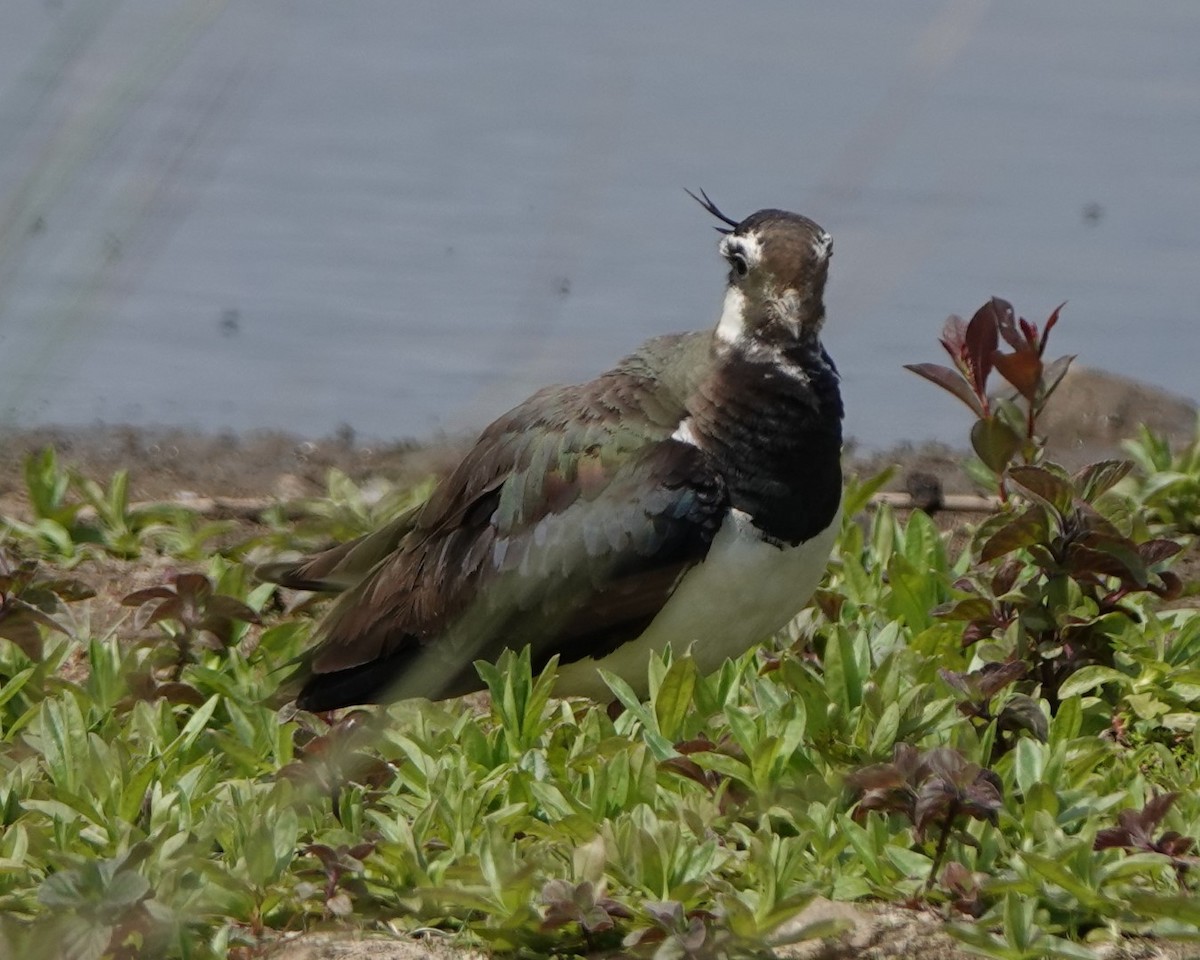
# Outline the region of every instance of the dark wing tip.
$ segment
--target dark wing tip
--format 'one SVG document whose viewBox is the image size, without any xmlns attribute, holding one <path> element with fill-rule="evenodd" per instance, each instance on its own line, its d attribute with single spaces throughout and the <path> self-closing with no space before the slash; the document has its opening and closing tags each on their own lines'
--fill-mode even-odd
<svg viewBox="0 0 1200 960">
<path fill-rule="evenodd" d="M 312 576 L 309 571 L 309 564 L 307 560 L 297 560 L 295 561 L 278 561 L 261 564 L 255 567 L 253 573 L 256 579 L 263 582 L 272 583 L 291 589 L 318 592 L 326 592 L 340 589 L 323 580 Z"/>
<path fill-rule="evenodd" d="M 737 228 L 740 224 L 722 212 L 708 196 L 704 190 L 700 188 L 700 196 L 698 196 L 689 189 L 684 188 L 685 192 L 708 212 L 715 217 L 733 228 Z M 716 226 L 717 231 L 725 236 L 733 231 Z"/>
</svg>

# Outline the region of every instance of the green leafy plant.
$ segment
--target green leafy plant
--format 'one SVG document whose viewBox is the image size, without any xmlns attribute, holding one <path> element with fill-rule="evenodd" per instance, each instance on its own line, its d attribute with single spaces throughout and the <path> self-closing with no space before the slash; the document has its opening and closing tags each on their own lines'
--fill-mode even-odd
<svg viewBox="0 0 1200 960">
<path fill-rule="evenodd" d="M 139 615 L 136 623 L 139 628 L 160 624 L 163 635 L 170 640 L 173 650 L 170 668 L 172 679 L 177 681 L 185 665 L 194 661 L 197 648 L 224 652 L 240 637 L 239 623 L 261 624 L 259 614 L 241 600 L 216 592 L 210 578 L 198 573 L 175 573 L 170 576 L 166 585 L 139 590 L 125 596 L 121 601 L 123 605 L 142 608 L 146 612 Z"/>
<path fill-rule="evenodd" d="M 680 649 L 650 659 L 646 699 L 610 677 L 618 708 L 552 697 L 553 670 L 536 677 L 527 650 L 479 668 L 488 692 L 464 701 L 422 702 L 320 715 L 272 705 L 287 664 L 310 642 L 312 620 L 281 609 L 240 560 L 259 534 L 202 568 L 128 597 L 133 628 L 97 633 L 73 604 L 88 592 L 51 564 L 101 560 L 107 573 L 134 570 L 102 544 L 101 526 L 129 548 L 205 551 L 208 533 L 234 544 L 239 531 L 208 531 L 191 513 L 138 519 L 119 485 L 74 486 L 69 469 L 45 455 L 33 464 L 43 521 L 56 523 L 62 546 L 15 530 L 0 565 L 1 599 L 18 642 L 0 642 L 0 954 L 118 960 L 248 960 L 269 953 L 277 939 L 307 929 L 435 935 L 516 958 L 622 951 L 637 956 L 714 958 L 756 956 L 782 942 L 837 934 L 838 924 L 798 918 L 814 897 L 883 900 L 952 916 L 949 928 L 972 952 L 995 957 L 1085 957 L 1103 941 L 1200 935 L 1193 881 L 1200 824 L 1200 611 L 1179 601 L 1194 589 L 1187 564 L 1173 565 L 1186 490 L 1154 479 L 1182 465 L 1157 453 L 1133 473 L 1110 461 L 1070 474 L 1045 460 L 1037 421 L 1067 361 L 1044 360 L 1045 336 L 994 303 L 944 336 L 955 362 L 933 376 L 975 412 L 976 474 L 1007 501 L 972 532 L 870 501 L 883 476 L 851 483 L 836 555 L 814 605 L 785 633 L 705 677 Z M 352 534 L 419 502 L 424 493 L 332 479 L 335 501 L 273 511 L 271 542 L 300 550 Z M 1009 382 L 1011 398 L 988 396 L 987 372 Z M 1168 490 L 1174 514 L 1153 498 Z"/>
<path fill-rule="evenodd" d="M 138 955 L 162 947 L 162 929 L 170 923 L 170 914 L 154 901 L 150 883 L 137 869 L 138 862 L 147 852 L 144 846 L 135 848 L 116 858 L 82 860 L 78 866 L 60 870 L 47 877 L 38 890 L 38 902 L 54 912 L 53 931 L 45 924 L 44 938 L 52 932 L 62 957 L 72 960 L 99 960 L 103 957 Z"/>
<path fill-rule="evenodd" d="M 1200 533 L 1200 423 L 1194 439 L 1177 453 L 1173 452 L 1170 442 L 1143 425 L 1139 426 L 1137 438 L 1124 442 L 1124 448 L 1136 465 L 1137 473 L 1122 486 L 1144 514 L 1144 521 L 1167 536 Z"/>
<path fill-rule="evenodd" d="M 912 823 L 920 840 L 931 826 L 939 828 L 935 851 L 928 869 L 926 890 L 933 885 L 944 857 L 951 834 L 961 818 L 974 818 L 995 824 L 1002 805 L 1002 783 L 993 772 L 969 761 L 957 751 L 946 747 L 937 747 L 921 752 L 906 744 L 897 744 L 891 763 L 877 764 L 853 772 L 846 780 L 862 793 L 855 809 L 856 818 L 864 818 L 869 811 L 876 810 L 902 815 Z"/>
<path fill-rule="evenodd" d="M 1195 866 L 1200 865 L 1200 858 L 1190 853 L 1196 846 L 1196 838 L 1184 836 L 1173 830 L 1166 831 L 1155 837 L 1154 832 L 1179 796 L 1177 792 L 1167 792 L 1151 798 L 1141 810 L 1125 809 L 1118 814 L 1118 827 L 1102 829 L 1097 833 L 1093 846 L 1097 850 L 1115 848 L 1162 855 L 1168 858 L 1177 875 L 1180 886 L 1184 888 L 1188 871 Z"/>
<path fill-rule="evenodd" d="M 1047 337 L 1059 318 L 1057 309 L 1042 329 L 1016 316 L 1007 302 L 993 298 L 966 323 L 951 316 L 941 342 L 956 364 L 954 369 L 927 363 L 908 367 L 967 403 L 977 417 L 971 436 L 973 446 L 1007 508 L 982 524 L 974 536 L 978 563 L 954 584 L 961 597 L 939 608 L 941 618 L 966 623 L 961 639 L 965 645 L 988 641 L 1003 660 L 1020 663 L 1054 712 L 1060 699 L 1060 689 L 1070 676 L 1088 665 L 1113 665 L 1114 617 L 1140 617 L 1126 599 L 1145 591 L 1166 599 L 1178 595 L 1182 584 L 1166 566 L 1181 547 L 1168 539 L 1137 539 L 1106 506 L 1105 495 L 1130 472 L 1130 462 L 1106 460 L 1089 465 L 1073 475 L 1045 459 L 1036 423 L 1073 358 L 1044 362 Z M 1009 382 L 1025 405 L 988 396 L 988 380 L 993 369 Z M 1026 702 L 1017 714 L 1010 706 L 1008 721 L 1024 718 L 1026 727 L 1037 733 L 1038 721 Z"/>
<path fill-rule="evenodd" d="M 71 564 L 80 562 L 88 553 L 98 551 L 126 559 L 137 558 L 145 546 L 156 541 L 166 548 L 176 547 L 183 553 L 194 550 L 198 541 L 216 536 L 218 530 L 210 526 L 196 527 L 193 512 L 176 505 L 132 504 L 129 494 L 128 471 L 116 471 L 105 485 L 78 472 L 61 466 L 53 449 L 48 447 L 39 454 L 31 454 L 24 460 L 24 477 L 32 518 L 28 523 L 9 517 L 3 522 L 19 538 L 50 559 Z"/>
</svg>

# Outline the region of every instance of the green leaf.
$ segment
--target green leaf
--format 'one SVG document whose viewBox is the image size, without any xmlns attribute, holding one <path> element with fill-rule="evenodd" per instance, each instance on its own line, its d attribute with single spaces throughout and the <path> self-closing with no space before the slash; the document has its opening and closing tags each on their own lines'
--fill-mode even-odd
<svg viewBox="0 0 1200 960">
<path fill-rule="evenodd" d="M 1017 783 L 1023 793 L 1029 792 L 1042 777 L 1045 764 L 1045 750 L 1041 744 L 1031 738 L 1021 738 L 1016 743 L 1014 766 Z"/>
<path fill-rule="evenodd" d="M 57 909 L 75 909 L 87 903 L 88 896 L 85 890 L 83 878 L 78 870 L 62 870 L 47 877 L 38 888 L 37 900 L 45 906 Z"/>
<path fill-rule="evenodd" d="M 195 712 L 185 725 L 178 739 L 181 749 L 185 752 L 191 748 L 209 723 L 220 699 L 220 694 L 214 694 L 199 708 Z"/>
<path fill-rule="evenodd" d="M 1011 893 L 1006 895 L 1003 909 L 1004 935 L 1024 956 L 1031 944 L 1031 940 L 1035 934 L 1034 920 L 1035 912 L 1038 903 L 1035 898 L 1023 898 Z"/>
<path fill-rule="evenodd" d="M 921 853 L 909 849 L 889 844 L 884 849 L 884 854 L 901 872 L 905 876 L 917 879 L 925 879 L 928 875 L 933 862 L 929 857 Z"/>
<path fill-rule="evenodd" d="M 1101 903 L 1103 899 L 1089 885 L 1075 875 L 1059 860 L 1025 851 L 1018 854 L 1031 869 L 1045 880 L 1058 886 L 1071 895 L 1084 907 L 1092 907 Z"/>
<path fill-rule="evenodd" d="M 900 712 L 899 703 L 891 702 L 885 708 L 876 725 L 870 741 L 869 752 L 871 756 L 878 757 L 889 754 L 898 734 L 900 719 Z"/>
<path fill-rule="evenodd" d="M 983 463 L 996 475 L 1001 475 L 1021 446 L 1021 439 L 1011 426 L 996 416 L 976 420 L 971 430 L 970 437 L 972 448 Z"/>
<path fill-rule="evenodd" d="M 124 870 L 117 872 L 105 889 L 103 895 L 105 905 L 112 908 L 126 908 L 143 899 L 150 891 L 150 885 L 147 879 L 133 870 Z"/>
<path fill-rule="evenodd" d="M 844 517 L 853 518 L 867 506 L 874 494 L 883 488 L 896 472 L 896 466 L 890 466 L 865 479 L 856 479 L 848 480 L 843 496 L 842 506 Z"/>
<path fill-rule="evenodd" d="M 932 625 L 932 612 L 938 598 L 936 593 L 938 582 L 937 577 L 930 568 L 918 569 L 901 555 L 894 555 L 888 565 L 888 581 L 891 587 L 887 612 L 894 618 L 903 620 L 913 633 L 918 633 Z"/>
<path fill-rule="evenodd" d="M 98 960 L 107 953 L 114 929 L 89 917 L 81 916 L 69 916 L 55 922 L 58 939 L 59 959 L 64 960 Z"/>
<path fill-rule="evenodd" d="M 629 713 L 641 722 L 643 738 L 656 760 L 660 762 L 678 754 L 671 743 L 657 731 L 657 722 L 653 715 L 648 712 L 628 683 L 617 675 L 605 670 L 599 670 L 601 678 Z"/>
<path fill-rule="evenodd" d="M 1090 665 L 1081 668 L 1073 673 L 1060 685 L 1059 692 L 1060 699 L 1064 699 L 1081 694 L 1107 683 L 1115 683 L 1125 689 L 1132 685 L 1132 679 L 1114 668 L 1098 665 Z"/>
<path fill-rule="evenodd" d="M 1200 898 L 1193 896 L 1162 896 L 1150 893 L 1134 892 L 1129 897 L 1130 906 L 1136 911 L 1144 915 L 1176 920 L 1200 927 Z"/>
<path fill-rule="evenodd" d="M 659 732 L 669 741 L 677 741 L 686 736 L 685 727 L 694 709 L 694 694 L 698 673 L 694 660 L 690 657 L 680 657 L 671 663 L 656 693 L 653 705 Z"/>
</svg>

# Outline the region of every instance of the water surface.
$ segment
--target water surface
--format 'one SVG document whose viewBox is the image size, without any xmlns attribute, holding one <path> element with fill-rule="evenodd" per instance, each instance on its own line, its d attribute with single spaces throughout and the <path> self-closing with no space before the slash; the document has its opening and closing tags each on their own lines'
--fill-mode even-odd
<svg viewBox="0 0 1200 960">
<path fill-rule="evenodd" d="M 914 1 L 906 4 L 722 3 L 698 0 L 603 4 L 274 0 L 6 0 L 0 16 L 0 413 L 18 424 L 117 422 L 327 433 L 347 423 L 366 436 L 401 437 L 477 427 L 543 383 L 590 377 L 652 334 L 715 323 L 723 275 L 709 218 L 680 189 L 703 187 L 735 217 L 767 205 L 808 213 L 836 236 L 826 342 L 844 374 L 850 432 L 873 447 L 904 439 L 961 440 L 966 414 L 899 365 L 932 358 L 942 319 L 1001 294 L 1034 319 L 1068 300 L 1057 349 L 1194 397 L 1200 255 L 1200 6 L 1192 0 L 1133 5 L 1117 0 Z"/>
</svg>

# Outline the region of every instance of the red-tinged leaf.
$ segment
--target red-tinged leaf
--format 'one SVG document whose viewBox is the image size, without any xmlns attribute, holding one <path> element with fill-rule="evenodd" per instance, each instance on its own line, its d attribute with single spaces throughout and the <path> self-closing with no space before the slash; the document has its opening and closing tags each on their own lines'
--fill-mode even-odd
<svg viewBox="0 0 1200 960">
<path fill-rule="evenodd" d="M 984 392 L 989 374 L 992 368 L 992 359 L 998 347 L 998 330 L 999 318 L 1006 310 L 1011 313 L 1011 306 L 997 298 L 993 298 L 976 312 L 967 326 L 966 337 L 967 360 L 972 372 L 973 385 L 979 393 Z"/>
<path fill-rule="evenodd" d="M 978 686 L 969 675 L 948 670 L 944 668 L 938 668 L 938 675 L 951 687 L 966 697 L 973 699 L 979 694 Z"/>
<path fill-rule="evenodd" d="M 1115 577 L 1124 584 L 1145 587 L 1148 582 L 1148 574 L 1135 551 L 1121 548 L 1117 545 L 1107 544 L 1102 548 L 1087 547 L 1079 543 L 1072 543 L 1067 547 L 1065 568 L 1074 575 L 1092 574 Z"/>
<path fill-rule="evenodd" d="M 813 602 L 828 621 L 835 623 L 839 620 L 841 610 L 845 602 L 845 596 L 837 591 L 825 589 L 818 589 L 813 596 Z"/>
<path fill-rule="evenodd" d="M 1006 343 L 1016 351 L 1020 351 L 1027 348 L 1026 342 L 1017 328 L 1011 305 L 1007 311 L 1002 311 L 997 321 L 998 331 Z"/>
<path fill-rule="evenodd" d="M 1010 384 L 1028 401 L 1035 402 L 1037 398 L 1043 369 L 1041 360 L 1034 351 L 1024 350 L 1010 354 L 1005 354 L 997 351 L 992 358 L 996 369 L 1005 380 Z"/>
<path fill-rule="evenodd" d="M 1024 569 L 1024 565 L 1016 558 L 1010 558 L 1002 564 L 993 577 L 992 582 L 992 592 L 995 597 L 1000 597 L 1012 590 L 1019 576 Z"/>
<path fill-rule="evenodd" d="M 1158 826 L 1179 796 L 1178 791 L 1171 791 L 1153 796 L 1145 805 L 1141 813 L 1141 820 L 1149 832 Z"/>
<path fill-rule="evenodd" d="M 720 782 L 719 776 L 712 771 L 706 770 L 690 758 L 682 756 L 668 758 L 660 763 L 660 769 L 668 769 L 707 788 L 711 791 L 716 789 Z"/>
<path fill-rule="evenodd" d="M 970 436 L 973 449 L 986 466 L 994 473 L 1001 474 L 1021 447 L 1021 438 L 1007 423 L 995 416 L 976 420 L 972 428 Z"/>
<path fill-rule="evenodd" d="M 962 864 L 956 861 L 947 863 L 941 877 L 943 885 L 961 893 L 968 893 L 974 890 L 979 886 L 970 870 Z"/>
<path fill-rule="evenodd" d="M 167 599 L 175 597 L 175 593 L 169 587 L 157 586 L 134 591 L 122 598 L 121 604 L 127 606 L 139 606 L 153 600 L 160 599 Z"/>
<path fill-rule="evenodd" d="M 183 612 L 183 602 L 178 596 L 172 596 L 160 604 L 147 616 L 141 626 L 148 626 L 169 619 L 179 619 Z"/>
<path fill-rule="evenodd" d="M 37 588 L 51 592 L 64 602 L 76 602 L 96 597 L 96 591 L 81 580 L 69 578 L 51 579 L 39 582 Z"/>
<path fill-rule="evenodd" d="M 1103 460 L 1084 467 L 1073 476 L 1072 481 L 1081 498 L 1090 503 L 1113 487 L 1131 471 L 1133 464 L 1130 460 Z"/>
<path fill-rule="evenodd" d="M 229 646 L 232 641 L 232 621 L 223 618 L 217 619 L 208 618 L 203 622 L 196 625 L 195 643 L 202 648 L 220 652 Z"/>
<path fill-rule="evenodd" d="M 359 752 L 350 755 L 345 775 L 346 779 L 354 783 L 374 789 L 379 789 L 395 779 L 395 771 L 385 760 Z"/>
<path fill-rule="evenodd" d="M 947 317 L 943 329 L 940 342 L 954 363 L 956 367 L 965 371 L 966 367 L 966 322 L 959 316 L 953 314 Z"/>
<path fill-rule="evenodd" d="M 709 752 L 715 749 L 715 744 L 708 738 L 703 735 L 697 738 L 681 742 L 675 745 L 675 750 L 679 753 L 685 755 L 701 752 Z"/>
<path fill-rule="evenodd" d="M 958 372 L 938 364 L 927 363 L 905 364 L 905 368 L 945 389 L 963 402 L 978 416 L 984 416 L 981 404 L 969 385 Z"/>
<path fill-rule="evenodd" d="M 985 542 L 980 551 L 980 562 L 988 562 L 1013 552 L 1045 541 L 1049 535 L 1049 526 L 1046 515 L 1041 509 L 1032 508 L 1015 517 L 1007 524 L 998 530 Z"/>
<path fill-rule="evenodd" d="M 948 811 L 952 803 L 960 799 L 958 790 L 948 781 L 939 777 L 934 777 L 924 783 L 919 790 L 914 810 L 914 825 L 919 835 L 923 834 L 928 823 Z"/>
<path fill-rule="evenodd" d="M 1089 545 L 1094 545 L 1095 537 L 1132 544 L 1124 534 L 1109 520 L 1101 514 L 1091 505 L 1079 499 L 1075 504 L 1074 519 L 1077 526 L 1088 534 L 1084 541 Z"/>
<path fill-rule="evenodd" d="M 1038 346 L 1039 350 L 1039 354 L 1044 354 L 1046 345 L 1050 332 L 1058 322 L 1061 310 L 1065 307 L 1067 301 L 1065 301 L 1056 307 L 1047 320 Z"/>
<path fill-rule="evenodd" d="M 1070 512 L 1075 496 L 1074 489 L 1068 479 L 1041 466 L 1019 465 L 1009 469 L 1009 477 L 1034 498 L 1048 506 L 1061 516 L 1065 516 Z"/>
<path fill-rule="evenodd" d="M 364 842 L 351 847 L 348 851 L 349 856 L 360 863 L 376 850 L 376 842 Z"/>
<path fill-rule="evenodd" d="M 1159 572 L 1158 577 L 1161 582 L 1161 586 L 1150 585 L 1150 589 L 1161 598 L 1168 601 L 1178 599 L 1183 594 L 1183 581 L 1179 576 L 1169 571 Z"/>
<path fill-rule="evenodd" d="M 209 601 L 207 608 L 210 616 L 214 616 L 238 620 L 249 623 L 260 624 L 261 620 L 260 615 L 247 605 L 231 597 L 220 595 L 215 595 Z"/>
<path fill-rule="evenodd" d="M 1027 345 L 1035 350 L 1038 342 L 1038 330 L 1036 325 L 1025 319 L 1021 318 L 1019 322 L 1023 337 Z"/>
<path fill-rule="evenodd" d="M 20 617 L 10 617 L 0 621 L 0 638 L 7 639 L 18 647 L 30 660 L 41 662 L 43 655 L 43 644 L 41 635 L 33 621 Z"/>
<path fill-rule="evenodd" d="M 964 791 L 963 811 L 975 819 L 986 821 L 994 825 L 998 822 L 998 814 L 1003 805 L 1000 787 L 982 775 Z"/>
<path fill-rule="evenodd" d="M 1153 565 L 1176 555 L 1183 549 L 1181 544 L 1171 540 L 1163 539 L 1153 539 L 1138 545 L 1138 552 L 1144 562 L 1149 566 Z"/>
<path fill-rule="evenodd" d="M 171 704 L 186 704 L 200 707 L 205 702 L 206 698 L 199 690 L 190 684 L 172 681 L 159 684 L 154 688 L 153 699 L 164 698 Z M 149 696 L 143 699 L 151 699 Z"/>
<path fill-rule="evenodd" d="M 41 610 L 19 598 L 11 598 L 0 605 L 0 624 L 16 619 L 32 622 L 50 631 L 68 634 L 67 629 L 56 620 Z"/>
<path fill-rule="evenodd" d="M 894 745 L 892 762 L 907 780 L 915 776 L 922 761 L 922 755 L 918 749 L 909 744 L 901 742 Z"/>
<path fill-rule="evenodd" d="M 194 573 L 182 573 L 177 575 L 174 581 L 175 588 L 179 596 L 192 602 L 198 604 L 212 595 L 212 585 L 205 575 Z"/>
<path fill-rule="evenodd" d="M 978 673 L 978 686 L 982 695 L 990 698 L 1005 687 L 1025 676 L 1028 669 L 1027 665 L 1020 661 L 1008 661 L 999 663 L 995 662 L 984 664 Z"/>
<path fill-rule="evenodd" d="M 1132 838 L 1127 830 L 1119 827 L 1099 830 L 1096 835 L 1093 844 L 1093 850 L 1098 851 L 1111 848 L 1124 848 L 1133 846 Z"/>
<path fill-rule="evenodd" d="M 643 909 L 657 922 L 662 926 L 670 929 L 674 929 L 680 926 L 683 920 L 683 905 L 677 901 L 670 901 L 652 902 L 648 901 L 643 904 Z"/>
<path fill-rule="evenodd" d="M 327 868 L 335 863 L 338 858 L 337 852 L 331 847 L 325 844 L 310 844 L 305 847 L 303 852 L 320 860 L 323 866 Z"/>
<path fill-rule="evenodd" d="M 895 789 L 904 786 L 906 781 L 904 774 L 894 763 L 880 763 L 864 767 L 849 774 L 846 779 L 848 784 L 854 787 L 865 790 L 882 790 Z"/>
<path fill-rule="evenodd" d="M 151 673 L 147 670 L 129 674 L 126 681 L 130 693 L 134 698 L 142 700 L 151 700 L 155 698 L 155 692 L 158 686 Z"/>
<path fill-rule="evenodd" d="M 948 747 L 933 747 L 923 752 L 921 759 L 922 776 L 940 778 L 953 785 L 966 783 L 978 773 L 979 767 L 966 759 L 958 749 Z"/>
<path fill-rule="evenodd" d="M 1027 696 L 1018 694 L 1011 697 L 997 717 L 998 726 L 1004 730 L 1026 730 L 1042 743 L 1048 741 L 1048 721 L 1040 706 L 1039 702 Z"/>
<path fill-rule="evenodd" d="M 1155 845 L 1159 851 L 1165 855 L 1178 858 L 1188 854 L 1195 844 L 1195 839 L 1183 836 L 1175 831 L 1168 831 L 1159 838 Z"/>
</svg>

